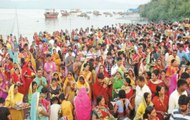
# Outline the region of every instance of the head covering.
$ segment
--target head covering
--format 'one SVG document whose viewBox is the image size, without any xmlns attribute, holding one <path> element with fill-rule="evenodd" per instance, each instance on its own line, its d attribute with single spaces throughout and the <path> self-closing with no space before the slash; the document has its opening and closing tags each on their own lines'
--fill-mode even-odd
<svg viewBox="0 0 190 120">
<path fill-rule="evenodd" d="M 74 103 L 76 112 L 76 116 L 77 120 L 89 120 L 91 116 L 91 101 L 87 94 L 87 92 L 85 88 L 81 88 L 78 93 L 75 99 Z"/>
</svg>

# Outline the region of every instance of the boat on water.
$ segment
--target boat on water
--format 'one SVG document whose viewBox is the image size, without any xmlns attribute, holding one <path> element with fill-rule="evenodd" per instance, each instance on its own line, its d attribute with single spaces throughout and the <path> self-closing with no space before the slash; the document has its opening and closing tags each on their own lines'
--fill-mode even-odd
<svg viewBox="0 0 190 120">
<path fill-rule="evenodd" d="M 72 11 L 71 9 L 69 13 L 72 14 L 81 13 L 81 10 L 79 9 L 72 9 Z"/>
<path fill-rule="evenodd" d="M 93 11 L 93 15 L 98 16 L 100 16 L 102 14 L 98 11 Z"/>
<path fill-rule="evenodd" d="M 113 16 L 112 13 L 108 12 L 103 12 L 103 14 L 107 17 L 108 16 L 112 17 Z"/>
<path fill-rule="evenodd" d="M 87 13 L 82 13 L 76 16 L 80 17 L 84 17 L 85 18 L 90 19 L 90 17 L 91 16 L 87 15 Z"/>
<path fill-rule="evenodd" d="M 51 10 L 46 10 L 46 12 L 44 14 L 45 18 L 57 18 L 59 14 L 59 13 L 55 11 L 55 9 Z"/>
<path fill-rule="evenodd" d="M 69 16 L 70 15 L 69 12 L 68 12 L 65 10 L 61 10 L 61 15 L 64 16 Z"/>
<path fill-rule="evenodd" d="M 76 16 L 82 17 L 86 17 L 89 16 L 85 13 L 82 13 Z"/>
</svg>

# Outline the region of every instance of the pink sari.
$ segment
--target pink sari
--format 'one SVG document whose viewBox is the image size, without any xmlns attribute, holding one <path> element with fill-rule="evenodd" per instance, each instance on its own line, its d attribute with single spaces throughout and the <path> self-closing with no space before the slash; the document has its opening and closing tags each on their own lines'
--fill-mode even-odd
<svg viewBox="0 0 190 120">
<path fill-rule="evenodd" d="M 91 102 L 90 98 L 89 98 L 85 88 L 81 88 L 78 93 L 76 97 L 75 96 L 74 104 L 75 106 L 76 120 L 90 120 L 92 107 L 91 106 Z"/>
<path fill-rule="evenodd" d="M 175 74 L 171 76 L 169 83 L 169 95 L 176 89 L 177 85 L 177 79 L 178 75 L 176 74 Z"/>
<path fill-rule="evenodd" d="M 56 71 L 56 67 L 55 63 L 51 61 L 52 62 L 46 62 L 44 66 L 44 71 L 45 69 L 46 74 L 45 74 L 49 84 L 51 84 L 52 74 L 53 73 Z"/>
</svg>

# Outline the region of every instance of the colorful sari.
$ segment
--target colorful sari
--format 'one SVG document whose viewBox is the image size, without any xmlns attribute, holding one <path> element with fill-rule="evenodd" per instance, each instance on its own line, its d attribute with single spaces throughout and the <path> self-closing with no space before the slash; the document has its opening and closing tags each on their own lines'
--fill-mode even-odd
<svg viewBox="0 0 190 120">
<path fill-rule="evenodd" d="M 85 71 L 85 70 L 81 72 L 80 75 L 83 75 L 85 80 L 86 80 L 86 83 L 87 81 L 90 87 L 89 94 L 90 98 L 92 98 L 92 81 L 93 75 L 92 77 L 92 72 L 88 71 Z"/>
<path fill-rule="evenodd" d="M 73 76 L 72 77 L 70 81 L 67 77 L 66 79 L 63 86 L 63 91 L 68 101 L 69 100 L 72 104 L 75 96 L 75 90 L 74 92 L 75 84 L 75 80 Z"/>
<path fill-rule="evenodd" d="M 171 77 L 173 75 L 177 73 L 178 69 L 178 67 L 170 66 L 167 68 L 166 75 L 167 76 Z"/>
<path fill-rule="evenodd" d="M 34 92 L 36 93 L 32 94 L 31 103 L 30 115 L 30 119 L 33 120 L 38 120 L 38 112 L 37 111 L 39 103 L 39 99 L 40 93 L 38 92 Z"/>
<path fill-rule="evenodd" d="M 4 77 L 2 73 L 0 73 L 0 77 L 2 77 L 0 79 L 2 79 L 2 84 L 0 86 L 1 88 L 6 90 L 7 88 L 8 90 L 8 84 L 4 79 Z M 8 94 L 8 93 L 1 90 L 0 91 L 0 97 L 4 98 L 5 100 L 6 98 Z"/>
<path fill-rule="evenodd" d="M 28 94 L 29 87 L 32 81 L 33 81 L 33 76 L 34 78 L 35 73 L 34 69 L 31 67 L 32 68 L 28 67 L 28 63 L 25 63 L 25 64 L 22 69 L 22 79 L 23 85 L 20 87 L 18 88 L 20 88 L 19 91 L 21 93 L 25 95 Z"/>
<path fill-rule="evenodd" d="M 93 100 L 95 101 L 98 96 L 103 96 L 107 104 L 109 101 L 109 88 L 107 87 L 103 87 L 103 84 L 99 83 L 97 79 L 95 85 L 94 83 L 92 87 L 93 95 Z"/>
<path fill-rule="evenodd" d="M 121 79 L 115 78 L 114 83 L 113 81 L 113 86 L 112 97 L 115 98 L 117 94 L 117 93 L 121 88 L 124 84 L 123 80 Z M 116 93 L 116 91 L 117 91 L 117 92 Z"/>
<path fill-rule="evenodd" d="M 142 100 L 142 101 L 138 107 L 137 112 L 136 110 L 136 115 L 134 119 L 135 120 L 139 120 L 143 118 L 143 115 L 145 112 L 146 107 L 149 106 L 153 106 L 153 104 L 151 101 L 149 105 L 147 105 L 146 100 L 145 102 L 144 96 Z"/>
<path fill-rule="evenodd" d="M 61 63 L 61 60 L 59 56 L 59 54 L 55 53 L 53 53 L 52 56 L 54 62 L 56 65 L 58 71 Z"/>
<path fill-rule="evenodd" d="M 152 81 L 151 79 L 149 82 L 148 80 L 148 85 L 153 95 L 153 97 L 156 92 L 156 88 L 158 85 L 163 86 L 164 86 L 164 82 L 160 80 Z"/>
<path fill-rule="evenodd" d="M 99 108 L 98 106 L 94 108 L 92 112 L 92 115 L 93 113 L 96 117 L 96 119 L 98 119 L 109 120 L 111 115 L 109 112 L 109 108 L 106 106 L 101 106 L 101 108 Z"/>
<path fill-rule="evenodd" d="M 79 80 L 76 82 L 76 86 L 75 86 L 77 90 L 77 93 L 81 88 L 85 88 L 89 91 L 86 92 L 89 94 L 90 90 L 90 86 L 89 86 L 88 82 L 85 81 L 85 83 L 83 85 Z"/>
<path fill-rule="evenodd" d="M 164 98 L 163 103 L 158 96 L 154 96 L 152 101 L 154 105 L 154 107 L 157 112 L 157 116 L 159 119 L 160 120 L 164 120 L 164 116 L 163 115 L 166 111 L 167 113 L 168 108 L 168 104 L 169 100 L 168 96 L 164 95 Z"/>
<path fill-rule="evenodd" d="M 23 58 L 24 58 L 26 63 L 28 63 L 30 60 L 32 64 L 32 66 L 34 69 L 35 71 L 36 67 L 36 62 L 32 54 L 30 53 L 32 52 L 24 52 L 23 54 Z"/>
<path fill-rule="evenodd" d="M 67 117 L 68 120 L 73 120 L 73 111 L 72 113 L 73 109 L 73 106 L 70 101 L 63 100 L 65 101 L 62 101 L 61 105 L 62 117 Z"/>
<path fill-rule="evenodd" d="M 78 93 L 74 100 L 75 111 L 76 115 L 76 120 L 90 120 L 91 114 L 91 101 L 87 94 L 86 90 L 85 88 L 81 88 Z"/>
<path fill-rule="evenodd" d="M 23 95 L 19 93 L 15 94 L 14 93 L 14 85 L 12 85 L 9 90 L 8 93 L 8 95 L 6 99 L 5 106 L 8 107 L 15 107 L 16 104 L 21 103 L 22 103 L 23 99 Z M 23 110 L 18 110 L 11 108 L 10 111 L 11 116 L 11 120 L 24 120 L 24 115 Z"/>
<path fill-rule="evenodd" d="M 178 74 L 173 74 L 175 75 L 172 75 L 169 81 L 169 95 L 175 90 L 177 86 L 177 82 Z"/>
<path fill-rule="evenodd" d="M 46 62 L 44 66 L 45 74 L 45 75 L 47 79 L 49 84 L 51 83 L 52 76 L 52 72 L 53 74 L 56 70 L 56 64 L 52 61 L 50 62 Z"/>
<path fill-rule="evenodd" d="M 21 76 L 16 74 L 15 71 L 12 75 L 12 81 L 15 85 L 17 82 L 21 82 Z"/>
<path fill-rule="evenodd" d="M 30 116 L 31 120 L 48 120 L 48 117 L 41 114 L 39 113 L 42 111 L 47 111 L 47 110 L 43 103 L 43 100 L 39 101 L 41 100 L 39 100 L 40 94 L 39 92 L 36 92 L 32 94 L 31 107 L 30 112 Z"/>
</svg>

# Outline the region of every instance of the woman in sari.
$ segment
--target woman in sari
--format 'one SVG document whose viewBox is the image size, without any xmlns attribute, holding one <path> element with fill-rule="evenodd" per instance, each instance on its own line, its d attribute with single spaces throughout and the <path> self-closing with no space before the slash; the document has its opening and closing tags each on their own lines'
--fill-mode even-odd
<svg viewBox="0 0 190 120">
<path fill-rule="evenodd" d="M 31 62 L 31 65 L 34 69 L 35 71 L 36 67 L 36 63 L 34 58 L 30 51 L 28 49 L 28 44 L 26 44 L 28 43 L 24 44 L 24 50 L 22 54 L 22 58 L 24 59 L 26 63 L 29 62 Z"/>
<path fill-rule="evenodd" d="M 21 76 L 19 68 L 16 68 L 12 75 L 11 83 L 12 82 L 14 84 L 18 83 L 19 81 L 21 84 Z"/>
<path fill-rule="evenodd" d="M 44 95 L 42 92 L 41 94 L 38 92 L 34 92 L 36 93 L 32 94 L 31 106 L 30 113 L 30 119 L 33 120 L 48 120 L 49 114 L 44 105 L 43 104 Z"/>
<path fill-rule="evenodd" d="M 91 101 L 89 97 L 85 88 L 81 88 L 78 92 L 76 97 L 74 98 L 74 102 L 75 110 L 76 120 L 90 120 L 91 114 Z"/>
<path fill-rule="evenodd" d="M 49 53 L 46 57 L 47 58 L 47 62 L 46 60 L 44 67 L 44 72 L 46 73 L 44 73 L 48 81 L 48 84 L 51 84 L 52 74 L 53 73 L 56 71 L 56 64 L 52 61 L 51 56 Z"/>
<path fill-rule="evenodd" d="M 153 103 L 151 101 L 151 97 L 152 99 L 151 94 L 152 93 L 145 92 L 144 95 L 143 99 L 142 100 L 142 101 L 138 107 L 137 112 L 136 110 L 136 115 L 134 119 L 135 120 L 143 119 L 143 115 L 145 112 L 146 107 L 149 106 L 153 106 Z"/>
<path fill-rule="evenodd" d="M 166 71 L 166 75 L 169 77 L 170 77 L 175 74 L 177 73 L 178 69 L 177 61 L 174 59 L 171 60 L 171 65 L 169 65 Z"/>
<path fill-rule="evenodd" d="M 36 91 L 37 93 L 37 83 L 34 81 L 33 81 L 30 86 L 28 93 L 28 103 L 31 104 L 32 97 L 32 93 L 33 95 Z"/>
<path fill-rule="evenodd" d="M 31 83 L 32 82 L 34 77 L 35 77 L 35 72 L 33 66 L 32 68 L 32 63 L 29 61 L 30 62 L 26 63 L 25 64 L 22 68 L 22 83 L 23 85 L 19 87 L 19 92 L 25 95 L 28 94 L 29 87 Z"/>
<path fill-rule="evenodd" d="M 84 69 L 80 72 L 80 75 L 83 75 L 85 80 L 89 83 L 90 87 L 92 84 L 92 74 L 89 69 L 90 69 L 90 64 L 89 63 L 85 63 L 84 65 Z"/>
<path fill-rule="evenodd" d="M 86 82 L 88 82 L 88 83 L 90 87 L 89 94 L 91 99 L 92 97 L 91 98 L 92 95 L 92 90 L 91 92 L 92 88 L 92 84 L 93 82 L 92 78 L 93 80 L 92 73 L 89 69 L 90 69 L 90 64 L 89 63 L 85 63 L 84 66 L 84 70 L 80 72 L 80 75 L 83 75 Z"/>
<path fill-rule="evenodd" d="M 128 73 L 127 77 L 130 78 L 131 84 L 134 89 L 135 87 L 135 79 L 136 79 L 133 69 L 130 68 L 128 71 Z"/>
<path fill-rule="evenodd" d="M 156 87 L 159 85 L 164 85 L 164 82 L 163 81 L 159 79 L 159 71 L 158 70 L 154 70 L 151 75 L 151 78 L 149 82 L 148 80 L 148 86 L 150 89 L 153 95 L 155 95 L 156 91 Z"/>
<path fill-rule="evenodd" d="M 78 93 L 78 89 L 79 90 L 82 88 L 86 88 L 88 94 L 88 96 L 90 91 L 90 87 L 88 83 L 89 82 L 85 82 L 87 81 L 83 78 L 85 77 L 81 75 L 81 77 L 80 75 L 76 84 L 76 89 Z"/>
<path fill-rule="evenodd" d="M 109 76 L 109 75 L 104 66 L 105 65 L 101 65 L 100 64 L 99 69 L 97 73 L 98 76 L 99 73 L 103 73 L 104 77 L 108 78 Z"/>
<path fill-rule="evenodd" d="M 154 66 L 154 70 L 156 70 L 156 69 L 160 71 L 158 72 L 160 72 L 165 69 L 164 68 L 164 67 L 162 63 L 161 59 L 157 59 L 156 64 Z"/>
<path fill-rule="evenodd" d="M 112 97 L 115 98 L 116 98 L 119 91 L 123 85 L 124 83 L 122 75 L 120 72 L 117 72 L 116 75 L 113 80 L 113 84 Z"/>
<path fill-rule="evenodd" d="M 23 95 L 18 92 L 18 86 L 13 84 L 10 88 L 8 92 L 8 95 L 6 99 L 5 106 L 9 108 L 10 108 L 11 120 L 24 120 L 24 115 L 23 110 L 17 110 L 13 108 L 21 104 L 22 104 L 23 100 Z"/>
<path fill-rule="evenodd" d="M 53 49 L 53 53 L 52 56 L 53 60 L 56 65 L 57 70 L 59 70 L 59 67 L 61 63 L 61 60 L 59 55 L 56 51 L 56 49 Z"/>
<path fill-rule="evenodd" d="M 164 82 L 165 90 L 167 94 L 168 96 L 169 94 L 168 93 L 169 89 L 170 85 L 169 87 L 170 79 L 166 76 L 166 72 L 167 71 L 163 70 L 161 72 L 160 80 L 162 80 Z"/>
<path fill-rule="evenodd" d="M 61 103 L 61 107 L 62 117 L 66 117 L 67 119 L 68 120 L 73 120 L 73 106 L 69 100 L 68 102 L 65 98 L 64 94 L 63 93 L 59 95 L 59 99 Z"/>
<path fill-rule="evenodd" d="M 8 94 L 8 84 L 4 79 L 4 77 L 2 73 L 0 73 L 0 98 L 6 99 L 6 98 Z"/>
<path fill-rule="evenodd" d="M 126 94 L 126 98 L 130 100 L 131 98 L 134 94 L 134 93 L 133 89 L 131 85 L 131 81 L 130 78 L 125 78 L 124 84 L 121 89 L 123 89 L 124 90 Z"/>
<path fill-rule="evenodd" d="M 97 77 L 97 79 L 95 83 L 94 83 L 92 87 L 93 95 L 93 100 L 95 101 L 98 96 L 103 96 L 105 99 L 105 101 L 108 105 L 109 99 L 109 90 L 107 84 L 105 83 L 104 74 L 103 73 L 99 73 Z"/>
<path fill-rule="evenodd" d="M 51 98 L 56 97 L 58 97 L 61 91 L 61 88 L 60 88 L 56 79 L 57 78 L 52 78 L 52 82 L 49 89 L 50 95 Z"/>
<path fill-rule="evenodd" d="M 92 115 L 92 120 L 103 120 L 101 119 L 105 120 L 103 119 L 110 119 L 108 118 L 114 119 L 114 118 L 110 112 L 109 113 L 109 109 L 107 105 L 106 107 L 105 100 L 102 96 L 98 96 L 96 99 L 97 106 L 93 108 Z"/>
<path fill-rule="evenodd" d="M 165 87 L 163 86 L 157 86 L 156 91 L 157 91 L 155 96 L 154 96 L 152 101 L 157 112 L 157 116 L 159 119 L 160 120 L 164 120 L 164 116 L 163 116 L 166 111 L 167 113 L 168 107 L 168 105 L 169 99 L 165 92 Z"/>
<path fill-rule="evenodd" d="M 63 90 L 64 95 L 65 93 L 65 99 L 69 100 L 72 104 L 75 96 L 75 80 L 72 73 L 70 72 L 69 72 L 66 79 L 64 83 Z"/>
</svg>

